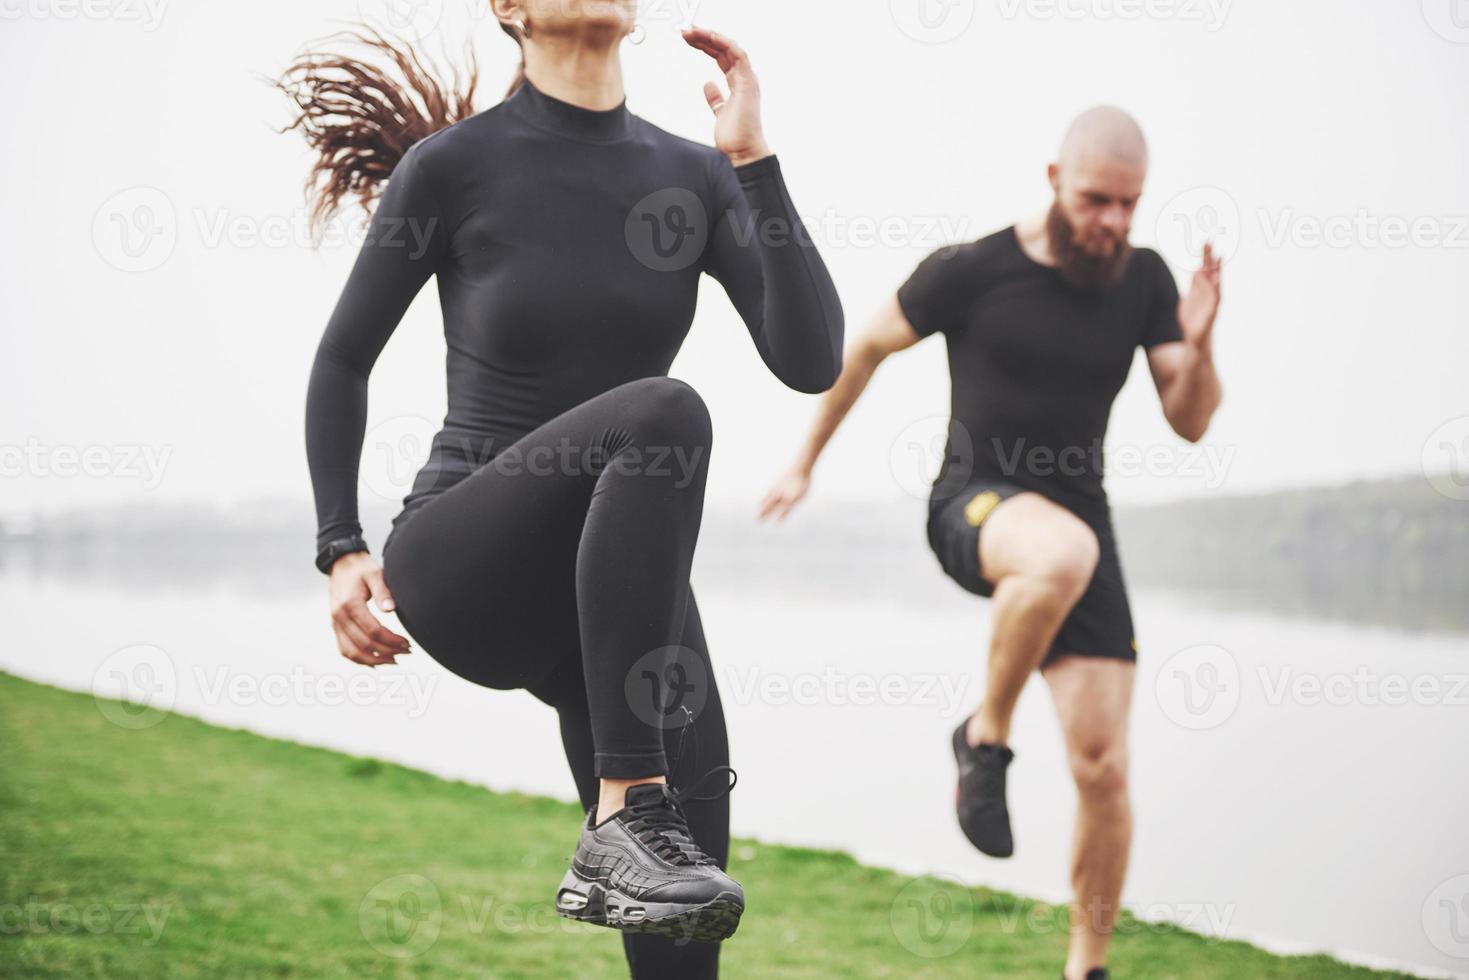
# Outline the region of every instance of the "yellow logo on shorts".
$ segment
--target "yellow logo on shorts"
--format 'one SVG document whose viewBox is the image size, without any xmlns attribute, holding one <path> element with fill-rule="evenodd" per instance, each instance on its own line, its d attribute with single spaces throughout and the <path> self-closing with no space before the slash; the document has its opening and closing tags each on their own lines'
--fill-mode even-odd
<svg viewBox="0 0 1469 980">
<path fill-rule="evenodd" d="M 1001 502 L 999 494 L 993 491 L 986 491 L 974 497 L 964 508 L 964 515 L 967 523 L 973 527 L 979 528 Z"/>
</svg>

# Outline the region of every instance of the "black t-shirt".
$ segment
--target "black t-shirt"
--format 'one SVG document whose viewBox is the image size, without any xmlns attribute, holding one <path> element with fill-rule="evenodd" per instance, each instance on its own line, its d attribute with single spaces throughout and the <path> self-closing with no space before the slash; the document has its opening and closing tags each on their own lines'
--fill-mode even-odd
<svg viewBox="0 0 1469 980">
<path fill-rule="evenodd" d="M 1056 269 L 1039 264 L 1023 252 L 1013 227 L 968 244 L 943 248 L 929 256 L 898 291 L 899 304 L 919 335 L 946 334 L 953 390 L 947 458 L 934 492 L 956 493 L 974 479 L 1001 479 L 1044 494 L 1077 510 L 1105 509 L 1103 445 L 1112 405 L 1130 370 L 1136 349 L 1182 340 L 1177 317 L 1178 289 L 1162 257 L 1150 249 L 1136 249 L 1121 282 L 1105 290 L 1085 291 L 1068 285 Z"/>
</svg>

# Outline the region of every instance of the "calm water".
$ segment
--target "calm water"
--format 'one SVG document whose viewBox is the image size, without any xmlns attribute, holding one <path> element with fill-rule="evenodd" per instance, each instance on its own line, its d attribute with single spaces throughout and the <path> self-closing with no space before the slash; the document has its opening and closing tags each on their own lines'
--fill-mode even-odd
<svg viewBox="0 0 1469 980">
<path fill-rule="evenodd" d="M 1359 960 L 1410 965 L 1423 973 L 1469 975 L 1469 793 L 1464 761 L 1469 725 L 1469 636 L 1398 633 L 1209 608 L 1145 592 L 1136 597 L 1142 651 L 1132 736 L 1138 833 L 1127 899 L 1142 915 L 1286 950 L 1326 950 Z M 751 589 L 743 576 L 709 575 L 697 583 L 730 721 L 740 784 L 733 797 L 738 834 L 848 850 L 864 861 L 983 883 L 1053 900 L 1064 898 L 1073 794 L 1044 686 L 1032 683 L 1019 711 L 1012 796 L 1019 852 L 1011 862 L 990 861 L 972 851 L 954 827 L 948 732 L 980 697 L 975 676 L 988 626 L 986 606 L 951 588 L 869 593 L 856 573 L 844 587 Z M 482 691 L 452 677 L 419 654 L 406 666 L 366 672 L 340 661 L 330 643 L 320 579 L 268 596 L 221 585 L 121 589 L 13 568 L 2 574 L 7 634 L 0 669 L 67 688 L 142 695 L 213 722 L 396 761 L 475 783 L 571 798 L 553 715 L 526 695 Z M 147 712 L 118 714 L 124 727 L 158 720 Z"/>
</svg>

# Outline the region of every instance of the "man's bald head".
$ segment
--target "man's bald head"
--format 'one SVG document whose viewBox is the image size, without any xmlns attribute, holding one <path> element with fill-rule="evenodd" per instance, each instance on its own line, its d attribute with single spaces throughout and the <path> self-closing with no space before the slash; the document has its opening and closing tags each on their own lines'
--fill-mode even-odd
<svg viewBox="0 0 1469 980">
<path fill-rule="evenodd" d="M 1066 280 L 1085 288 L 1099 288 L 1117 281 L 1125 272 L 1132 252 L 1129 242 L 1133 218 L 1147 175 L 1148 148 L 1141 128 L 1129 114 L 1112 107 L 1097 107 L 1080 114 L 1067 130 L 1058 161 L 1050 166 L 1048 175 L 1056 196 L 1046 222 L 1051 253 Z"/>
<path fill-rule="evenodd" d="M 1132 116 L 1120 109 L 1109 106 L 1099 106 L 1083 112 L 1072 122 L 1063 140 L 1058 160 L 1060 166 L 1064 171 L 1099 164 L 1121 164 L 1146 171 L 1148 163 L 1148 146 L 1141 127 Z"/>
</svg>

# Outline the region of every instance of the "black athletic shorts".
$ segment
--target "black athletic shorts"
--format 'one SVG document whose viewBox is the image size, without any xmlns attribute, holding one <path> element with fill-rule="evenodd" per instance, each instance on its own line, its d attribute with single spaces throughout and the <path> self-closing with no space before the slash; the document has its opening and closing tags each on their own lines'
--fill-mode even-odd
<svg viewBox="0 0 1469 980">
<path fill-rule="evenodd" d="M 1043 666 L 1067 654 L 1136 661 L 1137 649 L 1131 609 L 1109 514 L 1104 507 L 1099 514 L 1089 514 L 1067 507 L 1094 530 L 1100 545 L 1099 565 L 1090 586 L 1064 622 Z M 946 574 L 967 591 L 987 598 L 992 596 L 994 587 L 982 574 L 978 544 L 985 520 L 1004 501 L 1027 490 L 1005 480 L 980 478 L 952 497 L 946 491 L 931 498 L 928 531 L 929 543 Z"/>
</svg>

